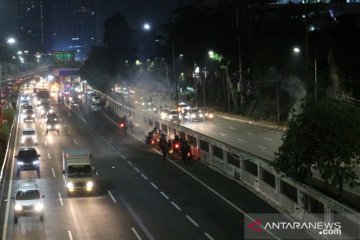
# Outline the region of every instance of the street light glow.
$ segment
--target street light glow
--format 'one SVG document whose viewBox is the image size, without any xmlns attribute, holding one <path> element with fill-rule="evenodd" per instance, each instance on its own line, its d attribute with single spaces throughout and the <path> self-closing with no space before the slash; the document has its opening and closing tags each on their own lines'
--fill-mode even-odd
<svg viewBox="0 0 360 240">
<path fill-rule="evenodd" d="M 143 28 L 146 30 L 150 30 L 151 27 L 150 24 L 146 23 L 143 25 Z"/>
<path fill-rule="evenodd" d="M 293 52 L 297 54 L 301 52 L 300 48 L 298 47 L 294 47 L 293 50 Z"/>
<path fill-rule="evenodd" d="M 11 37 L 7 39 L 7 44 L 12 44 L 16 43 L 16 42 L 15 38 Z"/>
</svg>

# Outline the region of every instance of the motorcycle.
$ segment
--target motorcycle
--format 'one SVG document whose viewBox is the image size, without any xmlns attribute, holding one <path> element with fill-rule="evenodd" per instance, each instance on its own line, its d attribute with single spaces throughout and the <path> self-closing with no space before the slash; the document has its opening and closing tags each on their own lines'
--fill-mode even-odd
<svg viewBox="0 0 360 240">
<path fill-rule="evenodd" d="M 127 134 L 127 126 L 126 122 L 120 122 L 119 127 L 120 125 L 120 127 L 124 132 L 125 137 Z"/>
</svg>

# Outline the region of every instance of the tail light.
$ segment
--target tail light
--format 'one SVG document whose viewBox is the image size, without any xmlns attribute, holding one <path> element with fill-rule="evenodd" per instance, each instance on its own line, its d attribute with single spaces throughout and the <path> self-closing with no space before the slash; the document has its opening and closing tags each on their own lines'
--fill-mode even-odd
<svg viewBox="0 0 360 240">
<path fill-rule="evenodd" d="M 124 124 L 122 123 L 121 122 L 120 127 L 124 127 Z"/>
<path fill-rule="evenodd" d="M 155 144 L 155 141 L 153 140 L 152 139 L 151 144 Z"/>
<path fill-rule="evenodd" d="M 179 144 L 175 144 L 175 148 L 179 149 L 177 148 L 179 148 Z"/>
<path fill-rule="evenodd" d="M 188 152 L 187 155 L 189 158 L 191 153 L 189 152 Z"/>
</svg>

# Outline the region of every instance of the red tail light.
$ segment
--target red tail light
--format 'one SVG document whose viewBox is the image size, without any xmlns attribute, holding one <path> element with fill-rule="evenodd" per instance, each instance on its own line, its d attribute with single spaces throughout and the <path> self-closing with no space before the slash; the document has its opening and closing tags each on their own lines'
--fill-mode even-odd
<svg viewBox="0 0 360 240">
<path fill-rule="evenodd" d="M 151 144 L 155 144 L 155 141 L 153 140 L 152 139 Z"/>
<path fill-rule="evenodd" d="M 120 127 L 124 127 L 124 124 L 122 123 L 121 122 Z"/>
<path fill-rule="evenodd" d="M 175 144 L 175 148 L 179 148 L 179 144 Z"/>
</svg>

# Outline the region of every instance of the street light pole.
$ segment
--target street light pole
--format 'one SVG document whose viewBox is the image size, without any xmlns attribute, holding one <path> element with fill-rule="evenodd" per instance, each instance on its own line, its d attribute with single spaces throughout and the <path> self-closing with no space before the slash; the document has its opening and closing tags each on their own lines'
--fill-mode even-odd
<svg viewBox="0 0 360 240">
<path fill-rule="evenodd" d="M 314 63 L 314 102 L 316 105 L 317 99 L 317 61 L 316 56 L 315 54 Z"/>
<path fill-rule="evenodd" d="M 178 106 L 178 80 L 176 76 L 175 61 L 174 44 L 172 40 L 171 39 L 172 54 L 173 70 L 173 75 L 175 83 L 175 95 L 176 109 Z"/>
</svg>

